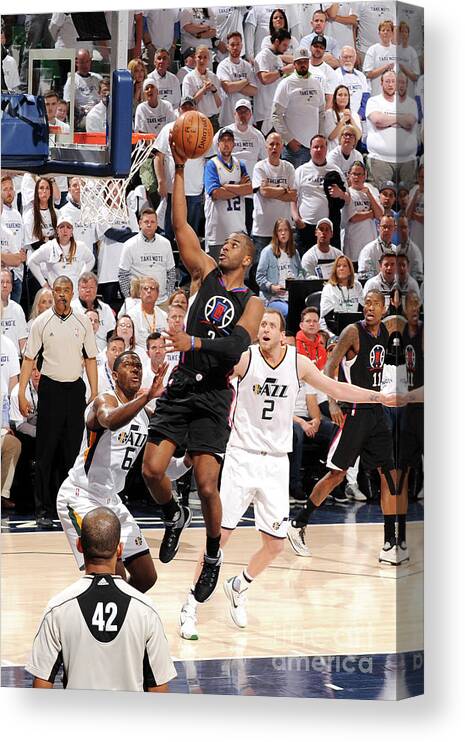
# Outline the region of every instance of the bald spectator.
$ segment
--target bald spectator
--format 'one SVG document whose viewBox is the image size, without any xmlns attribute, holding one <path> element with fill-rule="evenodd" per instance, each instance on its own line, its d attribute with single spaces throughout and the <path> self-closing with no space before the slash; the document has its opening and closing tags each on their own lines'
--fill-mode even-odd
<svg viewBox="0 0 465 742">
<path fill-rule="evenodd" d="M 78 50 L 76 57 L 76 70 L 74 78 L 74 92 L 75 96 L 74 100 L 75 110 L 75 128 L 85 131 L 85 127 L 86 115 L 93 106 L 100 102 L 99 87 L 101 76 L 91 72 L 92 58 L 91 53 L 88 49 L 82 48 Z M 63 99 L 69 103 L 71 99 L 71 79 L 69 78 L 64 87 Z"/>
</svg>

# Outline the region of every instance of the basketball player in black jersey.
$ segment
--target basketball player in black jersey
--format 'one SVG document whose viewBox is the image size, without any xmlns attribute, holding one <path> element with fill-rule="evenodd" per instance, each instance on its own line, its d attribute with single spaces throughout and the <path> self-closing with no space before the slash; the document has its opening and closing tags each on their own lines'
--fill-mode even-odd
<svg viewBox="0 0 465 742">
<path fill-rule="evenodd" d="M 402 344 L 406 368 L 408 392 L 407 397 L 408 405 L 402 409 L 400 421 L 400 432 L 399 436 L 400 444 L 398 469 L 399 485 L 400 494 L 399 498 L 398 533 L 397 545 L 398 549 L 399 563 L 407 562 L 409 558 L 406 537 L 406 517 L 408 505 L 408 484 L 409 472 L 411 467 L 421 468 L 422 464 L 424 429 L 423 398 L 424 371 L 423 366 L 423 324 L 420 320 L 421 299 L 416 292 L 411 291 L 406 296 L 404 309 L 407 322 L 402 334 Z"/>
<path fill-rule="evenodd" d="M 381 561 L 393 564 L 398 563 L 395 528 L 399 499 L 396 495 L 397 474 L 395 470 L 392 436 L 382 405 L 346 404 L 339 406 L 335 400 L 329 398 L 329 406 L 332 418 L 340 427 L 330 447 L 327 464 L 329 471 L 315 486 L 307 503 L 294 517 L 288 532 L 288 538 L 295 552 L 301 556 L 311 556 L 305 541 L 305 530 L 311 515 L 325 500 L 338 484 L 342 482 L 349 467 L 353 466 L 359 454 L 366 470 L 379 469 L 381 479 L 381 504 L 384 517 L 384 544 L 379 557 Z M 384 296 L 378 289 L 367 292 L 364 302 L 364 320 L 346 327 L 325 366 L 325 374 L 335 379 L 341 363 L 346 381 L 364 388 L 380 391 L 385 357 L 389 334 L 382 321 L 385 311 Z"/>
<path fill-rule="evenodd" d="M 158 400 L 155 413 L 151 421 L 143 465 L 143 477 L 154 499 L 161 507 L 165 524 L 165 532 L 160 549 L 159 558 L 164 563 L 172 560 L 178 550 L 181 531 L 190 524 L 191 513 L 188 507 L 178 505 L 172 494 L 170 480 L 165 474 L 167 466 L 177 447 L 185 447 L 191 456 L 206 529 L 206 550 L 203 567 L 194 589 L 195 600 L 202 603 L 211 595 L 217 583 L 222 557 L 220 543 L 222 510 L 218 489 L 220 465 L 230 433 L 229 417 L 234 395 L 228 379 L 241 355 L 255 339 L 263 312 L 263 303 L 243 284 L 246 271 L 253 262 L 254 252 L 253 243 L 247 235 L 240 233 L 231 234 L 220 252 L 218 264 L 202 250 L 196 233 L 188 223 L 184 183 L 185 156 L 178 152 L 171 140 L 175 171 L 172 200 L 172 222 L 182 261 L 189 272 L 200 276 L 200 287 L 188 314 L 187 332 L 169 333 L 169 349 L 181 351 L 180 364 L 173 370 L 163 396 Z"/>
</svg>

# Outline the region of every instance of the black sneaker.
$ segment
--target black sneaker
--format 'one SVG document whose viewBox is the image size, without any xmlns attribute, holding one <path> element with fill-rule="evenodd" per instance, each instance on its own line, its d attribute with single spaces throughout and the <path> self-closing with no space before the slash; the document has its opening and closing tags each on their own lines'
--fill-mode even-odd
<svg viewBox="0 0 465 742">
<path fill-rule="evenodd" d="M 55 526 L 51 518 L 44 516 L 43 516 L 36 519 L 36 524 L 39 529 L 44 530 L 53 530 Z"/>
<path fill-rule="evenodd" d="M 192 511 L 187 507 L 182 505 L 182 513 L 180 509 L 177 520 L 170 521 L 165 521 L 165 531 L 159 551 L 159 558 L 162 563 L 168 563 L 174 558 L 179 548 L 179 542 L 182 531 L 189 526 L 192 518 Z"/>
<path fill-rule="evenodd" d="M 334 503 L 339 504 L 344 504 L 349 502 L 349 500 L 344 490 L 338 489 L 333 492 L 333 499 Z"/>
<path fill-rule="evenodd" d="M 223 559 L 223 552 L 220 550 L 218 557 L 214 558 L 210 558 L 205 553 L 202 569 L 194 588 L 194 598 L 201 603 L 205 602 L 213 593 L 217 585 L 220 569 Z"/>
</svg>

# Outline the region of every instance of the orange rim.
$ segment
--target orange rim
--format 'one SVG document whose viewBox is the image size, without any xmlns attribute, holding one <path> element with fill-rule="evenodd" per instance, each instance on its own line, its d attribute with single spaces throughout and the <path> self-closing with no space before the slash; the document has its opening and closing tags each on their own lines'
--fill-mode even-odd
<svg viewBox="0 0 465 742">
<path fill-rule="evenodd" d="M 74 144 L 86 145 L 106 145 L 107 143 L 106 132 L 75 132 L 73 138 Z M 145 141 L 149 142 L 154 140 L 156 135 L 151 133 L 139 133 L 134 132 L 132 135 L 132 144 L 134 145 L 139 141 Z M 63 134 L 62 130 L 57 126 L 50 126 L 48 131 L 52 134 Z"/>
</svg>

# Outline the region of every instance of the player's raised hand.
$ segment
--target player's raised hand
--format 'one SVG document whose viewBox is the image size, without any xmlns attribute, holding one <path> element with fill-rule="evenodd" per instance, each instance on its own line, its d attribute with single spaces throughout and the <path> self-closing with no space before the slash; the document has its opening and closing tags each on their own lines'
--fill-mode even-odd
<svg viewBox="0 0 465 742">
<path fill-rule="evenodd" d="M 175 161 L 175 165 L 183 165 L 187 162 L 187 158 L 183 152 L 179 150 L 176 145 L 173 136 L 172 129 L 169 133 L 169 143 L 174 161 Z"/>
<path fill-rule="evenodd" d="M 147 401 L 160 396 L 164 388 L 163 384 L 165 375 L 168 369 L 168 364 L 164 362 L 157 371 L 154 375 L 153 379 L 152 384 L 147 393 Z"/>
<path fill-rule="evenodd" d="M 177 351 L 184 352 L 192 350 L 192 336 L 183 331 L 172 332 L 172 331 L 162 332 L 165 339 L 166 352 L 172 352 Z"/>
</svg>

